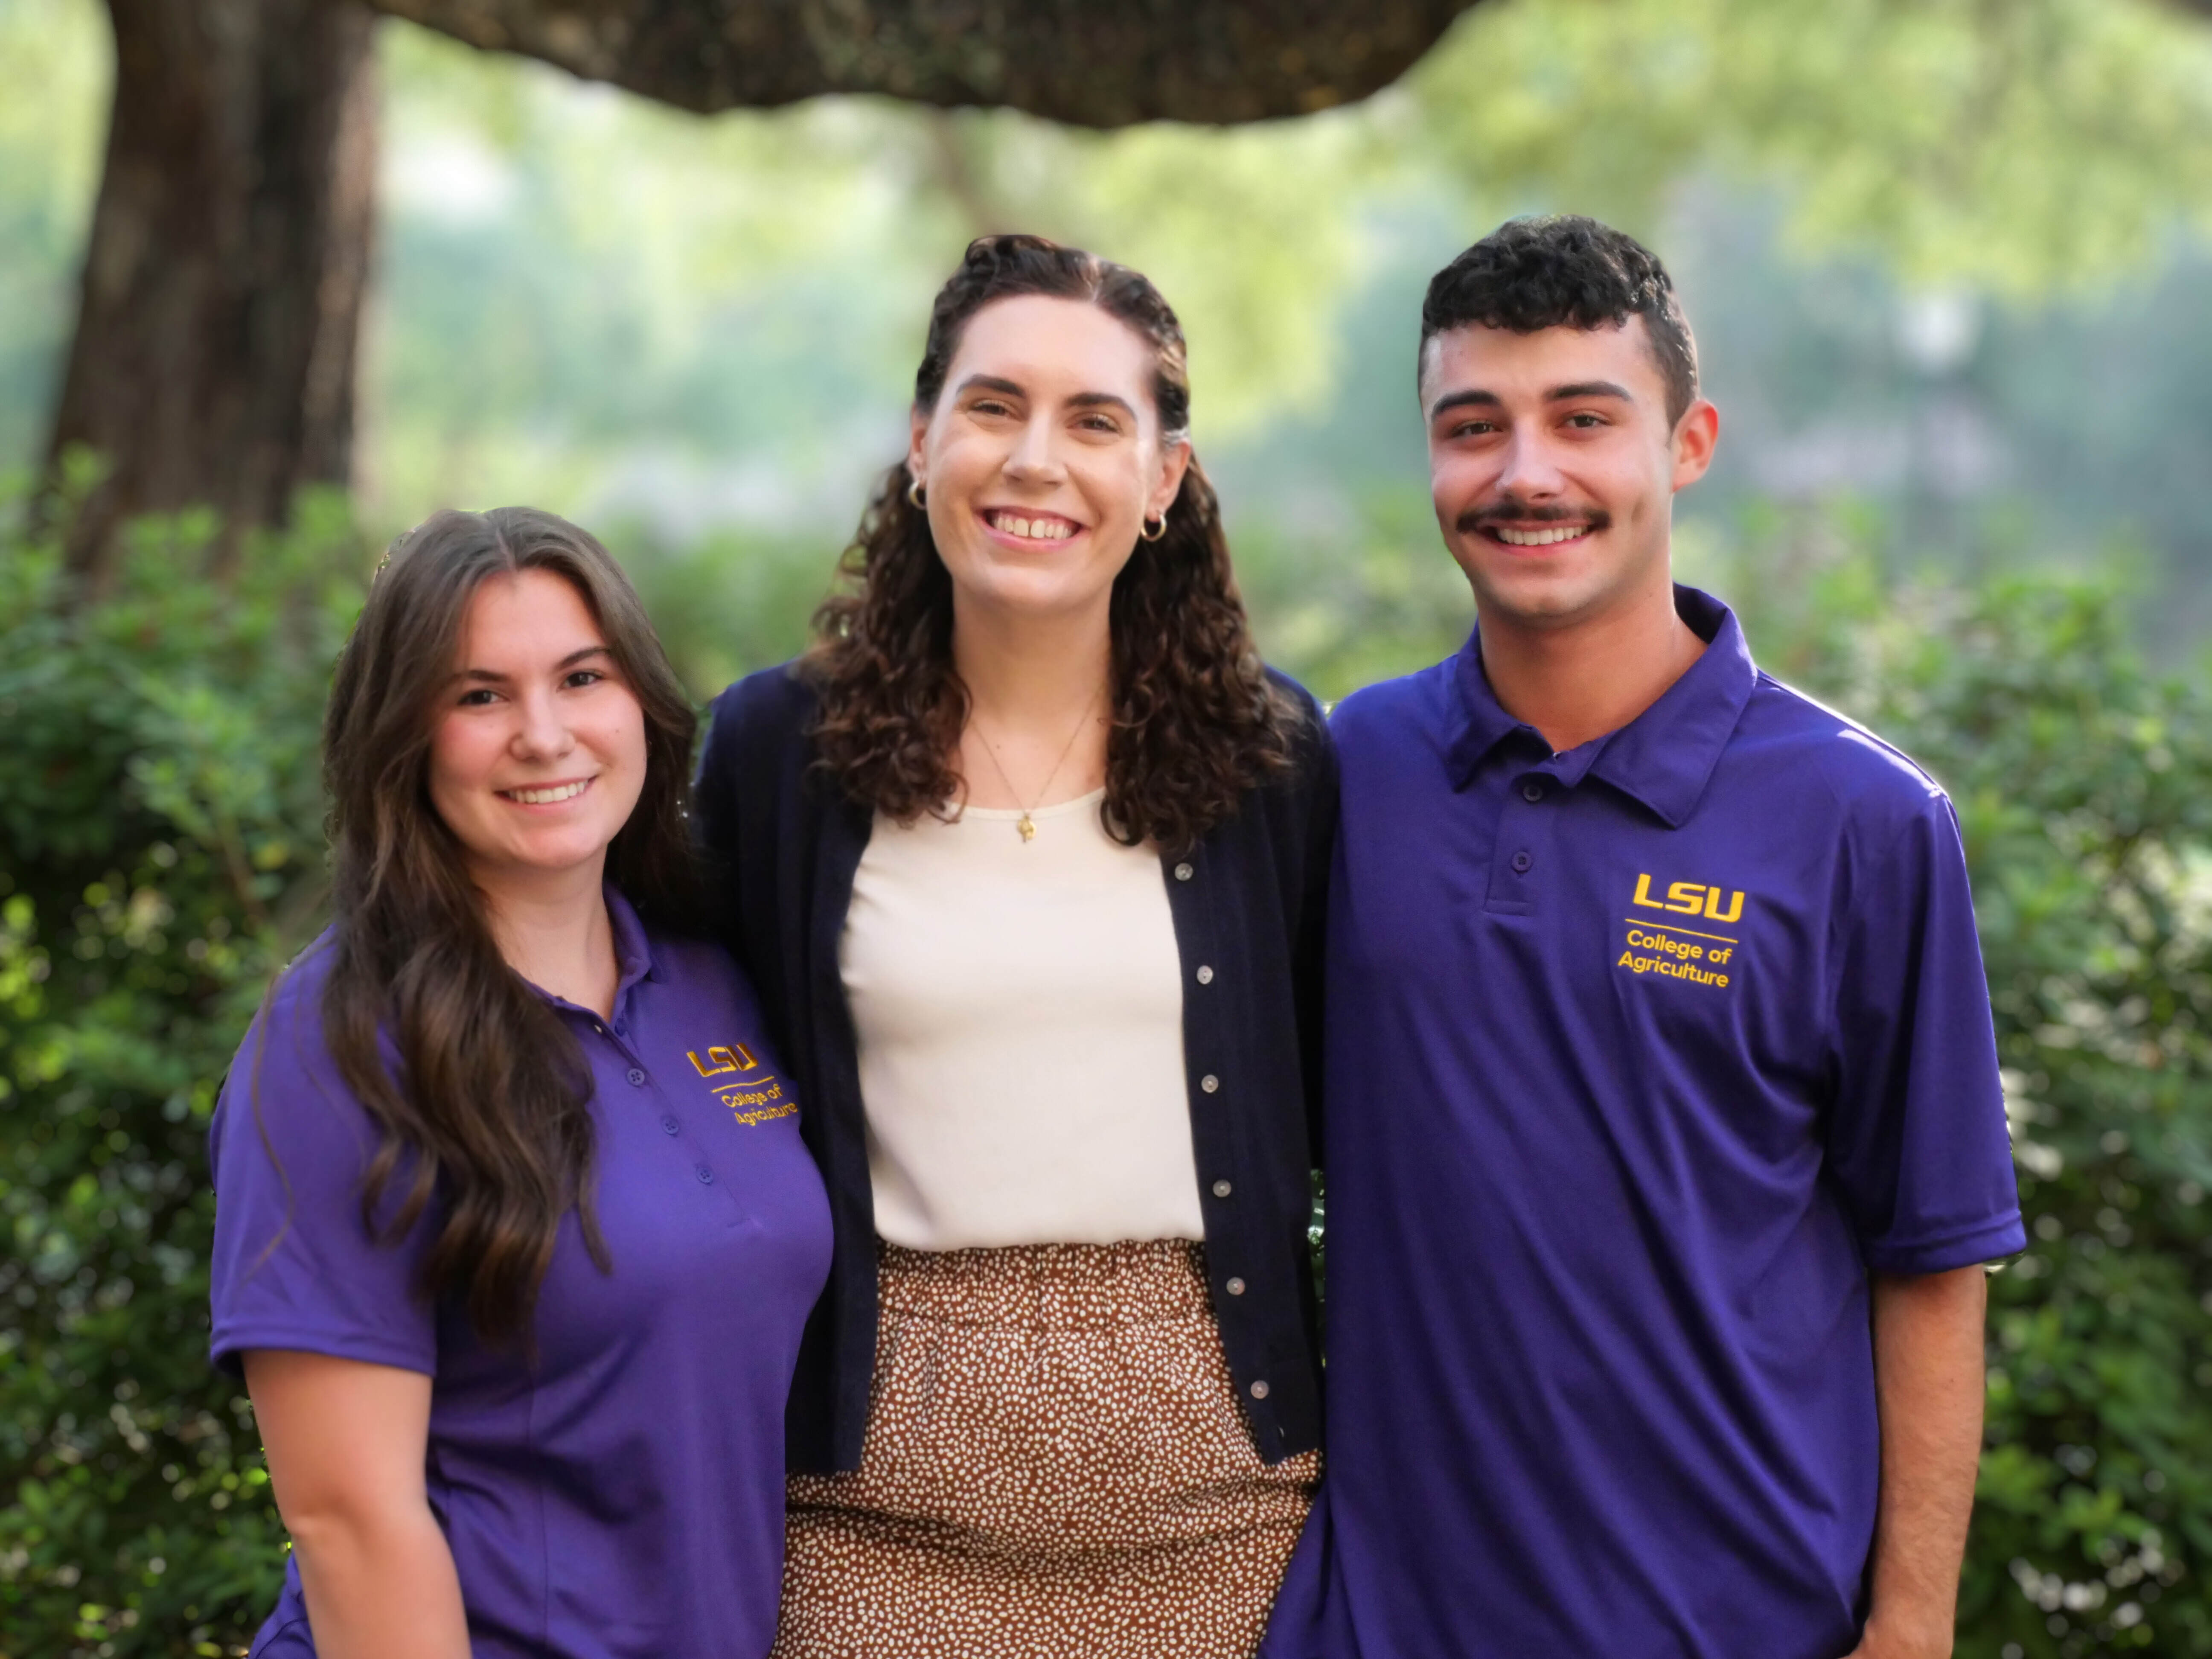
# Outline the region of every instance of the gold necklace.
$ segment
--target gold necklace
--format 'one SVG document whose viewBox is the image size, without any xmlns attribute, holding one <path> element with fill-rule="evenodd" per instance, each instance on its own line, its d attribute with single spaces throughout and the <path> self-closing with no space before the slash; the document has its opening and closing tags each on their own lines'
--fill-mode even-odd
<svg viewBox="0 0 2212 1659">
<path fill-rule="evenodd" d="M 1030 805 L 1023 807 L 1015 828 L 1024 845 L 1033 840 L 1037 831 L 1031 813 L 1043 800 L 1073 749 L 1073 743 L 1091 718 L 1091 705 L 1086 705 L 1049 774 Z M 982 732 L 980 719 L 971 714 L 970 718 L 985 745 L 987 754 L 1010 796 L 1019 804 L 1020 796 L 1006 772 L 987 733 Z"/>
</svg>

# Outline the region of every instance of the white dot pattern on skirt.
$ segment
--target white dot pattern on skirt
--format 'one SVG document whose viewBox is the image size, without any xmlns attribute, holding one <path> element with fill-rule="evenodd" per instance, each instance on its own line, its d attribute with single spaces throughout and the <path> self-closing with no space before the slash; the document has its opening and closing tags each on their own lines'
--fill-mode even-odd
<svg viewBox="0 0 2212 1659">
<path fill-rule="evenodd" d="M 1247 1659 L 1256 1648 L 1320 1473 L 1318 1453 L 1266 1465 L 1253 1448 L 1222 1353 L 1197 1244 L 1164 1241 L 926 1253 L 880 1245 L 880 1322 L 872 1416 L 858 1473 L 790 1479 L 783 1608 L 774 1659 Z"/>
</svg>

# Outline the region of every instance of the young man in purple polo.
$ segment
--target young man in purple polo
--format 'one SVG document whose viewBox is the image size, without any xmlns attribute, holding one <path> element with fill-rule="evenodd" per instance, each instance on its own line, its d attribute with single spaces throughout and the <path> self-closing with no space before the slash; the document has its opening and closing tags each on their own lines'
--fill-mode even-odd
<svg viewBox="0 0 2212 1659">
<path fill-rule="evenodd" d="M 1669 575 L 1671 498 L 1711 464 L 1720 421 L 1698 392 L 1694 345 L 1663 268 L 1638 243 L 1589 219 L 1511 222 L 1439 273 L 1425 304 L 1419 379 L 1439 526 L 1477 598 L 1479 629 L 1455 659 L 1349 698 L 1333 721 L 1344 769 L 1326 1026 L 1329 1249 L 1327 1479 L 1264 1651 L 1272 1659 L 1926 1659 L 1948 1654 L 1983 1420 L 1984 1262 L 2023 1247 L 1988 1003 L 1957 823 L 1942 790 L 1903 754 L 1759 672 L 1729 610 Z"/>
</svg>

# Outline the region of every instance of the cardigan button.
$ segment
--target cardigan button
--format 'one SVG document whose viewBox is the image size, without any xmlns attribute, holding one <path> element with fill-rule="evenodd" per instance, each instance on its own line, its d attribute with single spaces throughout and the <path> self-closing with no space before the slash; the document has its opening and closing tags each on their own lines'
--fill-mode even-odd
<svg viewBox="0 0 2212 1659">
<path fill-rule="evenodd" d="M 1192 879 L 1194 873 L 1194 866 L 1186 861 L 1176 865 L 1174 871 L 1175 878 L 1179 881 L 1187 882 Z"/>
<path fill-rule="evenodd" d="M 1250 1396 L 1256 1401 L 1264 1401 L 1268 1397 L 1270 1391 L 1269 1384 L 1263 1379 L 1255 1380 L 1250 1384 L 1248 1391 Z"/>
<path fill-rule="evenodd" d="M 1229 1295 L 1235 1297 L 1240 1297 L 1244 1294 L 1247 1287 L 1246 1283 L 1241 1277 L 1231 1277 L 1225 1282 L 1224 1288 Z"/>
<path fill-rule="evenodd" d="M 1211 1188 L 1214 1197 L 1225 1199 L 1231 1195 L 1233 1190 L 1231 1182 L 1225 1179 L 1214 1181 Z"/>
<path fill-rule="evenodd" d="M 1217 1091 L 1219 1086 L 1219 1081 L 1217 1076 L 1206 1073 L 1200 1080 L 1201 1091 L 1210 1094 Z"/>
<path fill-rule="evenodd" d="M 1196 981 L 1201 985 L 1210 984 L 1214 977 L 1214 971 L 1210 965 L 1201 965 L 1196 971 Z"/>
</svg>

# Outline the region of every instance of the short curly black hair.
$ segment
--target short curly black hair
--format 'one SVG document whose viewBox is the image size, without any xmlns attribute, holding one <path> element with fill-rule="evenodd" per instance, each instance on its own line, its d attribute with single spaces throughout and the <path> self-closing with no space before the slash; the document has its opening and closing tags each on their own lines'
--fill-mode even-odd
<svg viewBox="0 0 2212 1659">
<path fill-rule="evenodd" d="M 1631 316 L 1643 316 L 1663 383 L 1669 424 L 1677 422 L 1699 393 L 1696 345 L 1669 276 L 1658 258 L 1633 239 L 1597 221 L 1580 216 L 1547 216 L 1511 219 L 1462 252 L 1431 279 L 1423 305 L 1419 362 L 1425 366 L 1429 340 L 1447 331 L 1476 325 L 1528 334 L 1561 325 L 1582 329 L 1625 325 Z"/>
</svg>

